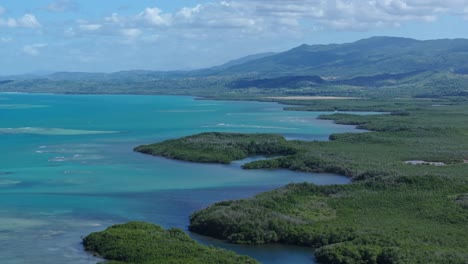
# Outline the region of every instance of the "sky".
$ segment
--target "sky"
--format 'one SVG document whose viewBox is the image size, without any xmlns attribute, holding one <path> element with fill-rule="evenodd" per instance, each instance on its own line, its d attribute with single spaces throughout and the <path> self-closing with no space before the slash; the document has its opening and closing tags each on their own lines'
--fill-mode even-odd
<svg viewBox="0 0 468 264">
<path fill-rule="evenodd" d="M 145 0 L 0 0 L 0 75 L 53 72 L 58 71 L 111 72 L 136 69 L 155 70 L 186 70 L 213 66 L 251 54 L 284 51 L 305 43 L 310 44 L 345 43 L 374 36 L 395 36 L 421 39 L 468 38 L 468 0 L 247 0 L 217 1 L 167 0 L 163 1 Z"/>
</svg>

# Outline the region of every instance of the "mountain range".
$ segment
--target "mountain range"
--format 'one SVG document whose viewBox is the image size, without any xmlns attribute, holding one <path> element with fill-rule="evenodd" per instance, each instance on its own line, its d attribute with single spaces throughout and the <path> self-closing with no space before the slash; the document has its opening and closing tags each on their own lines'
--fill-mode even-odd
<svg viewBox="0 0 468 264">
<path fill-rule="evenodd" d="M 178 86 L 193 85 L 198 81 L 199 85 L 211 88 L 216 87 L 222 90 L 253 88 L 262 89 L 288 89 L 288 93 L 295 93 L 290 91 L 295 88 L 299 94 L 305 91 L 296 89 L 320 87 L 317 91 L 305 90 L 311 93 L 333 92 L 336 87 L 361 87 L 365 90 L 371 87 L 419 87 L 418 94 L 425 93 L 425 88 L 430 89 L 430 93 L 439 93 L 452 94 L 454 88 L 455 94 L 466 93 L 468 80 L 468 39 L 417 40 L 408 38 L 390 37 L 373 37 L 351 43 L 320 45 L 310 45 L 304 44 L 284 52 L 256 54 L 228 62 L 222 65 L 209 68 L 190 71 L 158 71 L 138 70 L 109 73 L 62 72 L 43 75 L 6 76 L 0 79 L 0 91 L 25 90 L 25 85 L 34 92 L 46 88 L 64 83 L 73 88 L 69 91 L 62 87 L 61 92 L 77 92 L 78 87 L 84 88 L 89 92 L 94 85 L 106 83 L 112 91 L 112 85 L 121 87 L 139 84 L 146 93 L 152 93 L 151 89 L 157 89 L 158 93 L 177 93 Z M 183 87 L 185 93 L 189 93 L 190 87 Z M 164 92 L 164 87 L 168 87 L 171 91 Z M 102 89 L 98 92 L 113 93 Z M 129 92 L 136 90 L 129 87 Z M 444 89 L 451 89 L 447 93 Z"/>
<path fill-rule="evenodd" d="M 215 73 L 219 75 L 250 74 L 273 76 L 296 75 L 317 75 L 328 78 L 342 79 L 360 76 L 366 76 L 389 73 L 401 73 L 419 71 L 446 71 L 453 72 L 467 69 L 468 53 L 468 39 L 448 39 L 423 41 L 405 38 L 389 37 L 373 37 L 346 44 L 310 45 L 305 44 L 284 52 L 234 65 Z"/>
</svg>

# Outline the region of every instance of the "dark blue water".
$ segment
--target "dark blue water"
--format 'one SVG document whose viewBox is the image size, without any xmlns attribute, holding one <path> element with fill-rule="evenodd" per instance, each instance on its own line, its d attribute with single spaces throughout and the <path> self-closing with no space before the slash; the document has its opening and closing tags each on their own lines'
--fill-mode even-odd
<svg viewBox="0 0 468 264">
<path fill-rule="evenodd" d="M 189 214 L 220 200 L 244 198 L 294 182 L 313 182 L 317 184 L 343 184 L 349 181 L 344 177 L 336 175 L 301 173 L 282 170 L 241 170 L 238 162 L 231 165 L 201 164 L 181 162 L 134 153 L 131 149 L 138 145 L 207 131 L 281 133 L 289 137 L 310 140 L 326 140 L 331 133 L 348 132 L 357 132 L 354 127 L 337 125 L 330 122 L 315 119 L 321 113 L 307 112 L 287 112 L 282 110 L 282 106 L 274 103 L 244 102 L 199 101 L 189 97 L 161 96 L 87 96 L 53 95 L 0 94 L 0 263 L 96 263 L 96 259 L 83 252 L 80 242 L 82 237 L 91 232 L 101 230 L 112 224 L 135 220 L 149 221 L 167 227 L 178 227 L 186 230 Z M 204 243 L 229 248 L 254 257 L 265 263 L 312 263 L 313 257 L 310 249 L 284 246 L 271 246 L 251 247 L 232 245 L 192 234 L 194 238 Z"/>
</svg>

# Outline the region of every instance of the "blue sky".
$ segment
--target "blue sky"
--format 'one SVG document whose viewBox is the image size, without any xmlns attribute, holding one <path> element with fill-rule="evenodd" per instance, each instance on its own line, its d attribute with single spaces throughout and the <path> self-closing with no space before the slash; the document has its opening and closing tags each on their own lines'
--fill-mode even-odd
<svg viewBox="0 0 468 264">
<path fill-rule="evenodd" d="M 344 43 L 373 36 L 400 36 L 420 39 L 461 38 L 468 37 L 468 0 L 264 0 L 201 1 L 181 0 L 162 1 L 138 0 L 127 1 L 119 0 L 5 0 L 0 2 L 0 55 L 2 59 L 0 66 L 0 75 L 16 74 L 40 71 L 69 71 L 108 72 L 133 69 L 161 70 L 192 69 L 217 65 L 236 58 L 255 53 L 286 50 L 302 44 Z"/>
</svg>

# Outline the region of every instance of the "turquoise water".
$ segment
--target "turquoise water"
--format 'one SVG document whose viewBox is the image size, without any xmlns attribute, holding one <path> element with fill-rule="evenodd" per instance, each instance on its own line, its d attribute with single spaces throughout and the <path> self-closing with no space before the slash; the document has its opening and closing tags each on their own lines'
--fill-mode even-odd
<svg viewBox="0 0 468 264">
<path fill-rule="evenodd" d="M 313 182 L 317 184 L 345 184 L 349 179 L 336 175 L 302 173 L 283 170 L 267 170 L 245 171 L 240 168 L 239 161 L 229 165 L 195 164 L 142 155 L 132 151 L 134 146 L 207 131 L 257 132 L 280 133 L 291 139 L 316 140 L 326 140 L 331 133 L 358 132 L 353 126 L 343 126 L 315 119 L 321 113 L 309 112 L 287 112 L 282 110 L 283 106 L 274 103 L 207 101 L 186 97 L 164 96 L 97 96 L 56 95 L 0 94 L 0 263 L 96 263 L 96 259 L 82 251 L 81 238 L 91 232 L 101 230 L 112 224 L 133 220 L 149 221 L 167 227 L 179 227 L 186 230 L 190 213 L 205 207 L 216 201 L 249 197 L 257 193 L 279 187 L 291 182 Z M 313 256 L 309 249 L 293 247 L 275 246 L 251 247 L 232 245 L 192 234 L 200 242 L 229 248 L 255 257 L 265 263 L 313 263 Z"/>
</svg>

